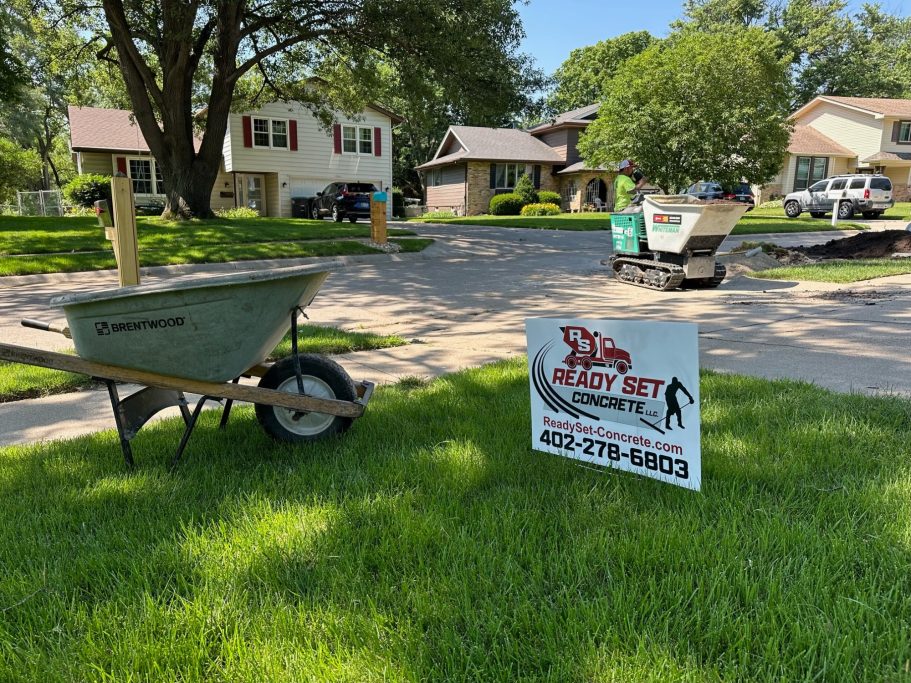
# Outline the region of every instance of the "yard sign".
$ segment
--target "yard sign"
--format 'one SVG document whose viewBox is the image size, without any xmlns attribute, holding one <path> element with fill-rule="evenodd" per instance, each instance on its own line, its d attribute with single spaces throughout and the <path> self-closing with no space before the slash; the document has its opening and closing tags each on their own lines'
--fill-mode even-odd
<svg viewBox="0 0 911 683">
<path fill-rule="evenodd" d="M 532 444 L 535 449 L 591 463 L 632 472 L 695 490 L 701 490 L 700 418 L 697 325 L 686 323 L 534 318 L 526 321 L 531 398 Z"/>
</svg>

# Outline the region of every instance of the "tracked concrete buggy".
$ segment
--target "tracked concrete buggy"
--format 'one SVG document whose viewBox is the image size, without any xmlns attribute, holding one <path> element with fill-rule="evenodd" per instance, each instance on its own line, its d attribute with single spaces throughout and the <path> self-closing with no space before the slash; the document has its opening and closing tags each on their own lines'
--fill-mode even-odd
<svg viewBox="0 0 911 683">
<path fill-rule="evenodd" d="M 724 279 L 727 270 L 715 260 L 716 251 L 749 207 L 745 203 L 705 202 L 689 195 L 646 195 L 642 203 L 643 213 L 611 213 L 612 240 L 614 253 L 609 262 L 618 281 L 655 290 L 665 291 L 681 287 L 717 287 Z"/>
</svg>

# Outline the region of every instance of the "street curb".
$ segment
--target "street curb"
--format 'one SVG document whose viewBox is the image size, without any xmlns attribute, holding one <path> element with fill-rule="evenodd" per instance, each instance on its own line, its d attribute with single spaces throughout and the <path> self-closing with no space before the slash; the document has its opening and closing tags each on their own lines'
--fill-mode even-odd
<svg viewBox="0 0 911 683">
<path fill-rule="evenodd" d="M 416 259 L 424 261 L 435 257 L 425 253 L 431 246 L 420 252 L 388 254 L 368 254 L 334 257 L 312 257 L 302 258 L 250 260 L 205 264 L 182 264 L 170 266 L 157 266 L 140 268 L 140 275 L 144 277 L 157 277 L 178 276 L 199 273 L 219 273 L 287 267 L 327 262 L 340 265 L 344 267 L 382 260 L 390 260 L 396 262 Z M 16 287 L 38 284 L 51 284 L 69 281 L 76 276 L 83 277 L 95 274 L 116 279 L 116 269 L 97 270 L 0 277 L 0 286 Z"/>
</svg>

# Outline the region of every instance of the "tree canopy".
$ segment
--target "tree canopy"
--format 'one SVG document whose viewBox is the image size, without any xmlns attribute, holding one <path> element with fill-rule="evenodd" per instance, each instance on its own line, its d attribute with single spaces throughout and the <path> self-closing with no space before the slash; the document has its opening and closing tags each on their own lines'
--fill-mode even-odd
<svg viewBox="0 0 911 683">
<path fill-rule="evenodd" d="M 721 33 L 686 32 L 654 45 L 622 64 L 609 84 L 597 119 L 581 138 L 578 148 L 589 164 L 611 165 L 626 157 L 637 160 L 649 178 L 666 191 L 674 191 L 702 178 L 734 183 L 744 179 L 761 184 L 773 178 L 782 163 L 790 134 L 788 119 L 790 92 L 787 61 L 779 58 L 777 39 L 758 28 L 742 28 Z"/>
<path fill-rule="evenodd" d="M 579 108 L 602 101 L 605 85 L 624 61 L 640 53 L 654 43 L 656 39 L 646 31 L 627 33 L 614 38 L 601 41 L 593 45 L 572 50 L 568 59 L 563 62 L 553 76 L 554 88 L 547 98 L 547 107 L 550 113 L 554 114 Z"/>
</svg>

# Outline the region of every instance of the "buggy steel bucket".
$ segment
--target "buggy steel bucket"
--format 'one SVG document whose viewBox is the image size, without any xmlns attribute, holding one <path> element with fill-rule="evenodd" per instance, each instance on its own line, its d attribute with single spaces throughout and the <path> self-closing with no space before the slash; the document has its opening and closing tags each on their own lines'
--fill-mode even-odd
<svg viewBox="0 0 911 683">
<path fill-rule="evenodd" d="M 646 195 L 643 206 L 649 250 L 681 254 L 690 251 L 709 251 L 713 254 L 747 210 L 747 205 L 742 203 L 707 203 L 689 195 Z"/>
<path fill-rule="evenodd" d="M 61 296 L 51 300 L 51 306 L 63 307 L 78 356 L 86 360 L 174 377 L 213 382 L 230 381 L 265 360 L 288 330 L 290 311 L 311 304 L 333 265 L 319 264 L 306 266 L 252 272 L 127 287 L 96 292 Z"/>
</svg>

